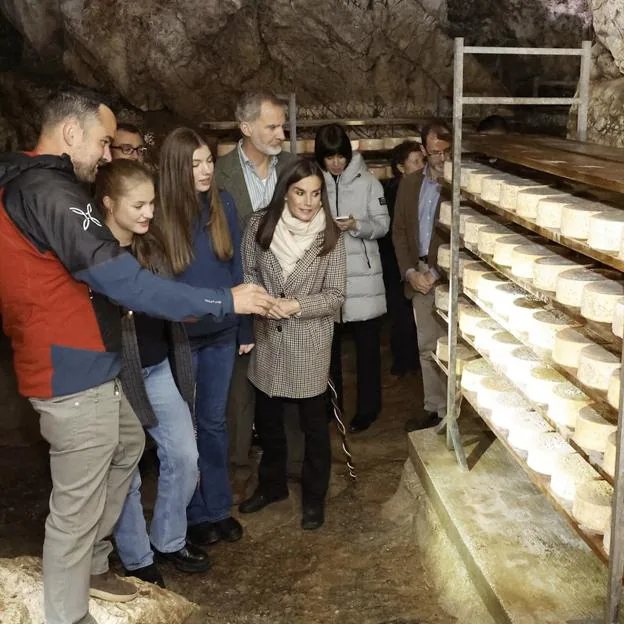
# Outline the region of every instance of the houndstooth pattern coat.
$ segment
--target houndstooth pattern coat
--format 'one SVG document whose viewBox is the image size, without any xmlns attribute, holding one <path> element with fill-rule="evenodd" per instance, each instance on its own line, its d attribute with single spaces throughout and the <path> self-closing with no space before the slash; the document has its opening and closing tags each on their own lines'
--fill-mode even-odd
<svg viewBox="0 0 624 624">
<path fill-rule="evenodd" d="M 254 241 L 262 212 L 252 216 L 244 232 L 242 253 L 245 282 L 261 285 L 274 297 L 297 298 L 301 307 L 301 316 L 278 320 L 256 317 L 254 323 L 256 345 L 251 355 L 248 376 L 252 384 L 267 395 L 297 399 L 317 396 L 327 390 L 335 314 L 344 303 L 346 287 L 346 254 L 342 235 L 333 251 L 324 256 L 318 256 L 323 240 L 322 232 L 299 262 L 291 275 L 284 281 L 281 267 L 277 259 L 270 250 L 264 250 Z"/>
</svg>

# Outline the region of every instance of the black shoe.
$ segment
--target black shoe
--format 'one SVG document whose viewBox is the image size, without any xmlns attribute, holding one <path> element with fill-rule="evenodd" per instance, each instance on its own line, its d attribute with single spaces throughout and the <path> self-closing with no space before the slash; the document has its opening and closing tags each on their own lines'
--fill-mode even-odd
<svg viewBox="0 0 624 624">
<path fill-rule="evenodd" d="M 219 539 L 229 542 L 234 542 L 240 540 L 243 535 L 243 529 L 240 523 L 234 517 L 230 517 L 214 523 L 213 523 L 219 535 Z"/>
<path fill-rule="evenodd" d="M 303 508 L 302 515 L 301 528 L 304 530 L 314 530 L 320 528 L 324 522 L 324 507 L 322 506 L 311 506 Z"/>
<path fill-rule="evenodd" d="M 128 577 L 134 577 L 144 581 L 158 586 L 164 589 L 166 586 L 163 578 L 157 566 L 153 563 L 146 566 L 133 570 L 128 570 L 124 568 L 124 574 Z"/>
<path fill-rule="evenodd" d="M 351 421 L 348 428 L 349 432 L 354 433 L 360 432 L 365 430 L 369 428 L 373 422 L 377 419 L 377 415 L 368 415 L 356 414 Z"/>
<path fill-rule="evenodd" d="M 405 432 L 411 432 L 434 427 L 440 424 L 441 420 L 436 412 L 427 412 L 421 415 L 411 418 L 405 423 Z"/>
<path fill-rule="evenodd" d="M 161 562 L 171 562 L 179 571 L 190 573 L 197 573 L 207 571 L 211 566 L 211 562 L 207 554 L 201 549 L 191 544 L 187 543 L 185 547 L 177 551 L 169 553 L 164 553 L 159 551 L 152 547 L 158 561 Z"/>
<path fill-rule="evenodd" d="M 203 522 L 189 527 L 187 528 L 187 541 L 196 546 L 201 546 L 212 545 L 220 541 L 221 537 L 215 525 L 209 522 Z"/>
<path fill-rule="evenodd" d="M 240 504 L 238 508 L 240 513 L 254 513 L 261 510 L 269 504 L 284 500 L 288 498 L 288 492 L 281 495 L 267 495 L 258 490 L 256 490 L 249 498 L 242 502 Z"/>
</svg>

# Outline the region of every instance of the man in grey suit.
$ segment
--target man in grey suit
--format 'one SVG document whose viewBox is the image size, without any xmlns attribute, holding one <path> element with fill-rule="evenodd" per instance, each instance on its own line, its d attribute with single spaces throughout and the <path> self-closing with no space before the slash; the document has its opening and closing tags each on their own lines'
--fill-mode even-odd
<svg viewBox="0 0 624 624">
<path fill-rule="evenodd" d="M 286 119 L 284 103 L 269 91 L 258 91 L 244 94 L 237 104 L 236 113 L 242 137 L 233 151 L 217 160 L 215 167 L 215 179 L 218 187 L 233 195 L 243 229 L 251 215 L 267 206 L 272 197 L 278 176 L 284 165 L 294 158 L 292 154 L 282 151 L 282 144 L 285 139 L 284 130 Z M 246 477 L 248 473 L 255 403 L 253 387 L 247 379 L 249 355 L 240 354 L 236 362 L 229 398 L 228 419 L 234 445 L 234 461 L 239 473 Z M 295 410 L 293 414 L 285 413 L 285 427 L 288 440 L 289 460 L 288 472 L 290 476 L 299 475 L 303 456 L 303 437 L 299 427 L 298 414 Z M 235 486 L 235 496 L 245 494 L 237 489 L 245 485 L 246 478 L 240 479 L 237 474 Z"/>
</svg>

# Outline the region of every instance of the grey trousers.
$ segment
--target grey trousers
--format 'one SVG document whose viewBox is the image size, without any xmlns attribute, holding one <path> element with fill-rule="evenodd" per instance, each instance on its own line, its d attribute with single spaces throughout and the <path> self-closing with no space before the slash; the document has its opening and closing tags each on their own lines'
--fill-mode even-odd
<svg viewBox="0 0 624 624">
<path fill-rule="evenodd" d="M 41 435 L 50 443 L 50 462 L 52 485 L 49 514 L 46 521 L 43 554 L 44 611 L 46 624 L 74 624 L 92 621 L 88 613 L 90 575 L 105 573 L 109 568 L 108 557 L 113 547 L 108 539 L 120 515 L 134 471 L 143 451 L 145 440 L 143 428 L 126 399 L 117 380 L 81 392 L 50 399 L 31 399 L 31 403 L 40 416 Z"/>
<path fill-rule="evenodd" d="M 237 467 L 248 467 L 250 463 L 250 453 L 255 412 L 255 391 L 247 376 L 250 355 L 237 355 L 230 390 L 228 405 L 228 428 L 232 445 L 230 454 L 233 464 Z M 287 472 L 289 476 L 300 476 L 304 453 L 304 438 L 299 425 L 298 408 L 296 404 L 288 404 L 284 411 L 284 422 L 288 451 L 288 465 Z"/>
<path fill-rule="evenodd" d="M 436 412 L 443 417 L 446 412 L 446 393 L 447 387 L 446 378 L 433 359 L 431 353 L 435 352 L 438 338 L 447 334 L 447 329 L 442 320 L 435 311 L 434 289 L 427 294 L 416 293 L 413 297 L 412 302 L 416 325 L 424 395 L 424 408 L 426 412 Z"/>
</svg>

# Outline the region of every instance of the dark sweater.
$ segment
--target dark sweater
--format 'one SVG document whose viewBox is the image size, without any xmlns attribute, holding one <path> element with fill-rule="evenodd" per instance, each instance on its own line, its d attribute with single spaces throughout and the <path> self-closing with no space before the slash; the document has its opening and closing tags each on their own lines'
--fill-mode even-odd
<svg viewBox="0 0 624 624">
<path fill-rule="evenodd" d="M 192 286 L 203 287 L 216 286 L 229 288 L 243 283 L 241 252 L 241 232 L 235 204 L 231 194 L 221 191 L 221 198 L 232 238 L 234 253 L 232 260 L 224 261 L 217 258 L 213 251 L 211 238 L 206 226 L 209 216 L 210 192 L 199 194 L 202 208 L 201 214 L 194 226 L 193 239 L 194 260 L 184 272 L 176 276 L 176 280 Z M 196 347 L 208 344 L 222 344 L 236 339 L 239 344 L 250 344 L 254 342 L 251 317 L 231 314 L 227 314 L 221 319 L 206 318 L 186 325 L 191 344 Z"/>
</svg>

